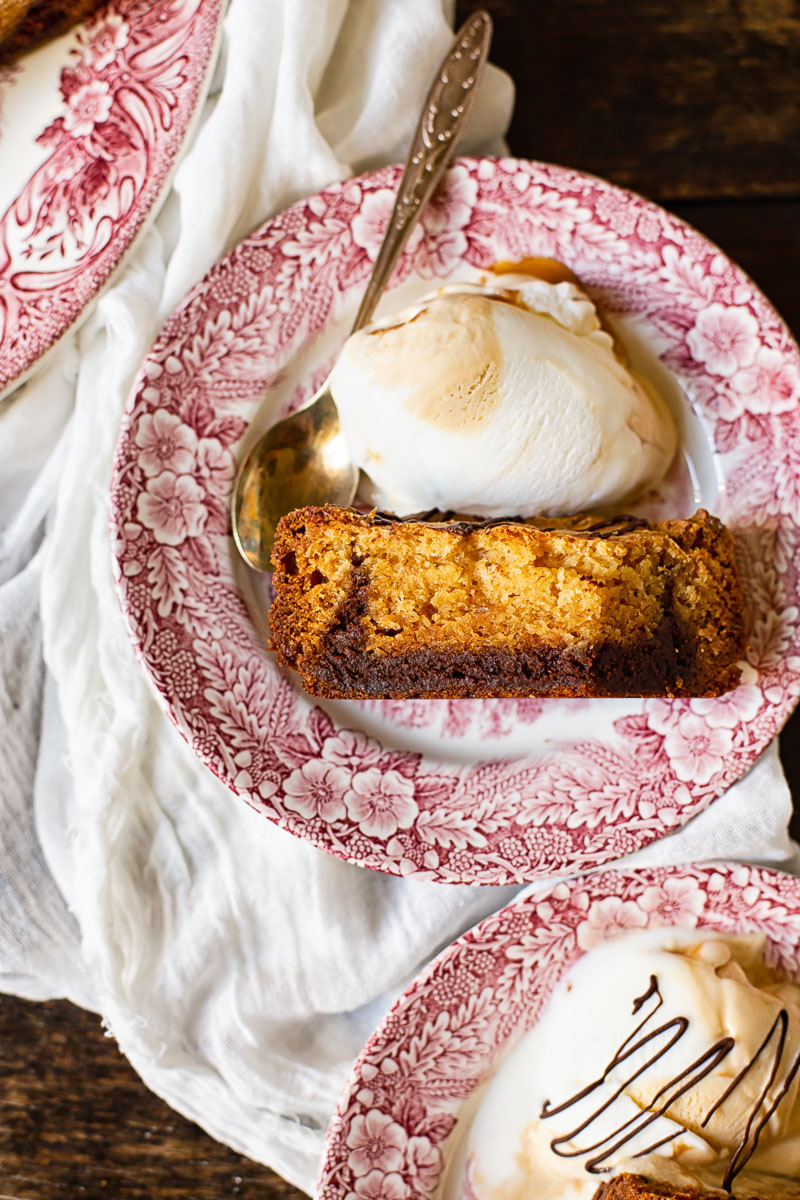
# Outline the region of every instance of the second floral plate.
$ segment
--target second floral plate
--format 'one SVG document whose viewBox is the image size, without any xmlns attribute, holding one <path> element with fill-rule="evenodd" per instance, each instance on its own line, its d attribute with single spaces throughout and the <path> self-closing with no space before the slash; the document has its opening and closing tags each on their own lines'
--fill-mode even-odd
<svg viewBox="0 0 800 1200">
<path fill-rule="evenodd" d="M 353 1069 L 329 1128 L 316 1196 L 320 1200 L 416 1200 L 474 1197 L 465 1164 L 466 1135 L 488 1082 L 524 1034 L 536 1026 L 563 976 L 586 952 L 637 931 L 664 929 L 764 935 L 766 961 L 790 980 L 799 980 L 800 884 L 795 877 L 740 865 L 716 865 L 692 868 L 611 870 L 542 887 L 509 904 L 449 946 L 401 995 L 368 1042 Z M 519 1128 L 539 1113 L 518 1108 L 518 1096 L 503 1096 L 503 1127 Z M 574 1031 L 576 1039 L 591 1032 L 593 1046 L 606 1049 L 601 1027 Z M 782 1084 L 790 1068 L 795 1049 L 774 1065 Z M 771 1051 L 754 1073 L 760 1088 L 772 1064 Z M 613 993 L 614 978 L 601 981 L 616 1003 L 627 1004 L 628 996 Z M 586 1176 L 589 1196 L 607 1176 L 603 1172 Z M 608 1148 L 610 1122 L 600 1131 L 597 1124 L 590 1131 Z M 726 1014 L 736 1028 L 737 1005 L 728 994 Z M 650 1052 L 656 1062 L 661 1043 L 653 1039 Z M 571 1196 L 579 1194 L 575 1181 L 564 1186 Z M 498 1186 L 495 1195 L 514 1194 Z M 607 1153 L 618 1153 L 624 1138 Z M 518 1153 L 523 1143 L 511 1142 Z"/>
</svg>

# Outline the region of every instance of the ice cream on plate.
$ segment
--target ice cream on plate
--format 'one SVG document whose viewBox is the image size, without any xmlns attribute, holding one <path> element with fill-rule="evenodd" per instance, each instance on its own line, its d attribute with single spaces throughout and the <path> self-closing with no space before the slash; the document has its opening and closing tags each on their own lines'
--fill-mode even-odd
<svg viewBox="0 0 800 1200">
<path fill-rule="evenodd" d="M 463 1168 L 447 1182 L 448 1197 L 470 1196 L 472 1200 L 591 1200 L 608 1175 L 630 1173 L 673 1189 L 702 1188 L 762 1198 L 800 1194 L 800 988 L 775 974 L 764 962 L 762 937 L 656 930 L 631 935 L 585 954 L 560 983 L 540 1021 L 510 1054 L 490 1084 L 469 1131 Z"/>
<path fill-rule="evenodd" d="M 372 501 L 401 514 L 432 508 L 451 509 L 483 516 L 566 514 L 612 506 L 662 477 L 676 452 L 676 429 L 670 413 L 653 389 L 626 369 L 586 292 L 568 278 L 557 282 L 514 272 L 442 287 L 413 306 L 350 337 L 333 370 L 331 385 L 352 459 L 372 481 Z"/>
</svg>

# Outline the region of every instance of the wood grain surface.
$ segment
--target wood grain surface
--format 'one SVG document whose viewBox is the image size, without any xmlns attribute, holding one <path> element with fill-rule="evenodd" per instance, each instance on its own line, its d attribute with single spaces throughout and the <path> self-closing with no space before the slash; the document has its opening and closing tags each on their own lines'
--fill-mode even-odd
<svg viewBox="0 0 800 1200">
<path fill-rule="evenodd" d="M 560 0 L 486 0 L 482 6 L 495 18 L 493 61 L 507 68 L 516 81 L 519 98 L 508 138 L 515 153 L 576 167 L 611 179 L 663 203 L 729 197 L 800 198 L 800 107 L 797 102 L 797 82 L 800 65 L 800 8 L 795 0 L 702 0 Z M 458 4 L 464 15 L 476 5 Z"/>
<path fill-rule="evenodd" d="M 800 5 L 791 0 L 637 0 L 484 0 L 495 21 L 493 60 L 513 74 L 519 96 L 509 138 L 513 153 L 580 167 L 643 193 L 674 210 L 717 243 L 750 273 L 797 333 L 800 329 L 800 107 L 796 97 L 800 70 Z M 262 1166 L 243 1159 L 176 1114 L 145 1088 L 101 1027 L 100 1018 L 60 1001 L 37 1005 L 3 996 L 0 1000 L 0 1200 L 114 1199 L 219 1200 L 223 1197 L 288 1198 L 302 1195 Z M 800 798 L 800 716 L 795 714 L 781 736 L 781 752 L 794 798 Z M 478 5 L 458 3 L 459 20 Z"/>
</svg>

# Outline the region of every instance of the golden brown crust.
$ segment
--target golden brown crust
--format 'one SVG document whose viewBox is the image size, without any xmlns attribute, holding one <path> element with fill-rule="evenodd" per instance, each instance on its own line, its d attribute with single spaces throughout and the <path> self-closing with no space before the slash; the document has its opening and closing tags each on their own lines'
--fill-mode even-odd
<svg viewBox="0 0 800 1200">
<path fill-rule="evenodd" d="M 655 524 L 625 519 L 575 518 L 548 529 L 510 519 L 503 522 L 405 520 L 328 506 L 291 512 L 280 523 L 274 551 L 276 599 L 270 615 L 272 645 L 281 664 L 301 671 L 305 688 L 317 695 L 350 698 L 380 697 L 717 695 L 737 685 L 744 644 L 742 599 L 735 567 L 733 539 L 720 521 L 701 510 L 692 518 Z"/>
<path fill-rule="evenodd" d="M 600 1185 L 592 1200 L 702 1200 L 702 1198 L 714 1194 L 695 1189 L 677 1189 L 664 1185 L 647 1181 L 644 1177 L 630 1174 L 622 1174 Z"/>
<path fill-rule="evenodd" d="M 720 1200 L 720 1192 L 710 1192 L 700 1188 L 677 1188 L 649 1181 L 642 1176 L 630 1174 L 621 1174 L 599 1186 L 592 1200 Z M 799 1193 L 782 1193 L 770 1191 L 769 1200 L 795 1200 Z M 760 1200 L 754 1193 L 741 1193 L 737 1191 L 735 1200 Z"/>
<path fill-rule="evenodd" d="M 0 65 L 4 65 L 18 56 L 63 33 L 105 5 L 109 0 L 0 0 Z"/>
</svg>

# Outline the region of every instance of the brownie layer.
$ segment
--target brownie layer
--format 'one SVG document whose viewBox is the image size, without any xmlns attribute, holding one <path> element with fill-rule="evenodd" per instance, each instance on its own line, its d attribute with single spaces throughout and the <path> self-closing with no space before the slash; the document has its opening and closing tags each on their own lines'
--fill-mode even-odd
<svg viewBox="0 0 800 1200">
<path fill-rule="evenodd" d="M 608 643 L 567 650 L 544 646 L 515 651 L 493 648 L 474 652 L 425 650 L 380 657 L 353 649 L 341 654 L 332 639 L 326 642 L 314 669 L 314 694 L 331 698 L 455 698 L 548 696 L 552 697 L 687 696 L 699 694 L 690 671 L 681 672 L 671 639 L 656 639 L 627 648 Z"/>
</svg>

